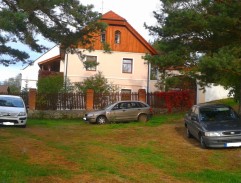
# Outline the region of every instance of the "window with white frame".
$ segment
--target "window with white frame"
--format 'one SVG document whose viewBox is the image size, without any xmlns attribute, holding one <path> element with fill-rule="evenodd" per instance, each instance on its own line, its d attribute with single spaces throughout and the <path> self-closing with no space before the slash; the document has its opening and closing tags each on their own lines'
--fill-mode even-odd
<svg viewBox="0 0 241 183">
<path fill-rule="evenodd" d="M 97 63 L 97 56 L 86 56 L 85 60 L 86 70 L 89 71 L 96 71 Z"/>
<path fill-rule="evenodd" d="M 125 73 L 132 73 L 133 67 L 132 69 L 133 65 L 133 59 L 125 58 L 123 60 L 122 68 L 122 72 Z"/>
</svg>

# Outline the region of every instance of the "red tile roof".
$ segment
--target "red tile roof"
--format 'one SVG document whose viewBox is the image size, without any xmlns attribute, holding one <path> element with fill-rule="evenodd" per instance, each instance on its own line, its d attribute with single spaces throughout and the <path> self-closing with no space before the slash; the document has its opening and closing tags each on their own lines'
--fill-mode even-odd
<svg viewBox="0 0 241 183">
<path fill-rule="evenodd" d="M 5 85 L 0 85 L 0 93 L 9 93 L 10 89 L 9 86 Z"/>
<path fill-rule="evenodd" d="M 104 20 L 114 20 L 125 21 L 127 20 L 122 17 L 118 15 L 112 11 L 110 11 L 108 12 L 104 14 L 103 14 L 101 19 Z"/>
</svg>

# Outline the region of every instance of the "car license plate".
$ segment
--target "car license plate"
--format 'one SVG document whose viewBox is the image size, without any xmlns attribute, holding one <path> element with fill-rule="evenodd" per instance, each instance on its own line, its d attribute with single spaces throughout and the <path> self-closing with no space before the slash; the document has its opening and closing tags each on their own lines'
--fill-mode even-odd
<svg viewBox="0 0 241 183">
<path fill-rule="evenodd" d="M 14 125 L 14 123 L 12 122 L 3 122 L 3 125 Z"/>
<path fill-rule="evenodd" d="M 235 142 L 233 143 L 227 143 L 226 142 L 225 147 L 240 147 L 241 146 L 241 142 Z"/>
</svg>

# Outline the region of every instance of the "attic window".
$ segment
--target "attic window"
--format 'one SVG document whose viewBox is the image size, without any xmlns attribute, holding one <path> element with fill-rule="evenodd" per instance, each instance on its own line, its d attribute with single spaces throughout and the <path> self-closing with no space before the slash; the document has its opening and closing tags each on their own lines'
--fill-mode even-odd
<svg viewBox="0 0 241 183">
<path fill-rule="evenodd" d="M 120 43 L 121 36 L 121 32 L 118 30 L 116 31 L 115 32 L 115 43 L 118 44 Z"/>
<path fill-rule="evenodd" d="M 101 32 L 101 41 L 102 43 L 106 42 L 106 31 L 102 31 L 104 32 Z"/>
</svg>

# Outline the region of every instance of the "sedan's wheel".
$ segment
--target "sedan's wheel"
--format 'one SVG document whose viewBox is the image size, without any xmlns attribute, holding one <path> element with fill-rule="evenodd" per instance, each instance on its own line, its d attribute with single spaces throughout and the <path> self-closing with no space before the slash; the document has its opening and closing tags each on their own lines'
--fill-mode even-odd
<svg viewBox="0 0 241 183">
<path fill-rule="evenodd" d="M 103 124 L 107 123 L 107 118 L 104 116 L 99 116 L 96 121 L 98 124 Z"/>
<path fill-rule="evenodd" d="M 142 114 L 138 117 L 138 121 L 141 122 L 147 122 L 148 118 L 146 114 Z"/>
<path fill-rule="evenodd" d="M 206 148 L 206 145 L 204 141 L 203 136 L 200 136 L 200 144 L 202 148 Z"/>
<path fill-rule="evenodd" d="M 190 132 L 188 128 L 186 128 L 186 134 L 187 138 L 192 138 L 192 134 Z"/>
</svg>

